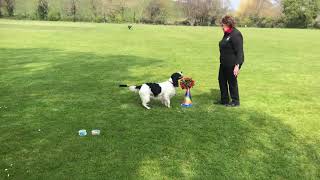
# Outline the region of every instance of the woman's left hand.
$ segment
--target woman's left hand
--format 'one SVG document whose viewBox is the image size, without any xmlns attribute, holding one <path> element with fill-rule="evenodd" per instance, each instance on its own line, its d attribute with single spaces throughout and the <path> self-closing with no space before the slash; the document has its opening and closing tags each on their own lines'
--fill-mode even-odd
<svg viewBox="0 0 320 180">
<path fill-rule="evenodd" d="M 234 70 L 233 72 L 235 77 L 237 77 L 239 73 L 240 69 L 239 70 L 239 65 L 235 65 Z"/>
</svg>

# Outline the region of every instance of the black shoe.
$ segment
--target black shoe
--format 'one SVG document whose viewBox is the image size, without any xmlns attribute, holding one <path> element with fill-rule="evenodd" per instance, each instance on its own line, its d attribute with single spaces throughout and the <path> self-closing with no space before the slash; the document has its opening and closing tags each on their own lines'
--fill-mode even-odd
<svg viewBox="0 0 320 180">
<path fill-rule="evenodd" d="M 230 104 L 227 102 L 217 101 L 215 102 L 214 103 L 214 104 L 226 106 Z"/>
<path fill-rule="evenodd" d="M 229 107 L 239 107 L 240 105 L 240 103 L 238 102 L 232 102 L 227 105 Z"/>
</svg>

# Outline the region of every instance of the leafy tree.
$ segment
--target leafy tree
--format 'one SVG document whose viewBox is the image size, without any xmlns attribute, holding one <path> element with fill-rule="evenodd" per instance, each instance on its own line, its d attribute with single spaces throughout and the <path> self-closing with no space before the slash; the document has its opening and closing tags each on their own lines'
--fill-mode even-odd
<svg viewBox="0 0 320 180">
<path fill-rule="evenodd" d="M 247 17 L 251 15 L 260 16 L 258 17 L 272 16 L 274 17 L 279 16 L 280 12 L 281 14 L 281 4 L 280 0 L 242 0 L 240 4 L 240 9 L 239 7 L 238 13 L 240 16 L 244 16 Z"/>
<path fill-rule="evenodd" d="M 37 11 L 38 15 L 38 17 L 42 20 L 44 20 L 48 18 L 48 1 L 46 0 L 39 0 L 38 3 Z"/>
<path fill-rule="evenodd" d="M 0 17 L 2 17 L 3 16 L 2 11 L 3 0 L 0 0 Z"/>
<path fill-rule="evenodd" d="M 166 22 L 167 14 L 167 2 L 164 0 L 151 0 L 147 7 L 146 8 L 146 18 L 148 23 L 148 21 L 151 23 L 163 24 Z"/>
<path fill-rule="evenodd" d="M 99 1 L 97 0 L 90 0 L 90 4 L 92 12 L 95 18 L 99 17 L 98 16 L 98 11 Z"/>
<path fill-rule="evenodd" d="M 317 0 L 283 0 L 282 5 L 283 3 L 283 12 L 285 16 L 285 20 L 287 27 L 292 27 L 305 28 L 313 25 L 317 16 L 319 12 L 319 1 Z"/>
<path fill-rule="evenodd" d="M 69 0 L 69 4 L 67 5 L 69 5 L 68 10 L 69 15 L 71 16 L 73 21 L 75 22 L 77 19 L 77 15 L 79 7 L 78 6 L 78 0 Z"/>
<path fill-rule="evenodd" d="M 6 4 L 6 8 L 7 10 L 8 16 L 14 16 L 15 5 L 15 1 L 13 0 L 4 0 Z"/>
<path fill-rule="evenodd" d="M 190 25 L 207 25 L 211 23 L 214 23 L 215 20 L 219 17 L 219 18 L 228 11 L 228 7 L 231 5 L 227 6 L 225 5 L 229 3 L 224 1 L 226 0 L 178 0 L 177 2 L 178 4 L 181 8 Z"/>
</svg>

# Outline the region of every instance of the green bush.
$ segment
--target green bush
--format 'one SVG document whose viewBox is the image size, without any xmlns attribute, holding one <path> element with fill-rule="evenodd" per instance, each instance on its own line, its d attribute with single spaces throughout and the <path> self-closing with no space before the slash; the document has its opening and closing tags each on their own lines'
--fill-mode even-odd
<svg viewBox="0 0 320 180">
<path fill-rule="evenodd" d="M 3 17 L 3 10 L 1 6 L 1 2 L 0 4 L 0 18 Z M 2 0 L 0 0 L 0 1 L 1 1 Z"/>
<path fill-rule="evenodd" d="M 245 27 L 253 27 L 254 25 L 253 21 L 248 17 L 242 17 L 238 19 L 237 22 L 238 26 Z"/>
<path fill-rule="evenodd" d="M 21 20 L 28 19 L 28 15 L 26 14 L 19 14 L 21 13 L 15 15 L 15 19 Z"/>
<path fill-rule="evenodd" d="M 121 14 L 117 14 L 115 15 L 113 20 L 115 20 L 112 22 L 116 23 L 120 23 L 124 22 L 124 19 L 122 15 Z"/>
<path fill-rule="evenodd" d="M 57 21 L 61 20 L 61 13 L 56 11 L 49 11 L 48 16 L 48 20 L 51 21 Z"/>
<path fill-rule="evenodd" d="M 35 20 L 39 20 L 39 18 L 37 12 L 33 12 L 33 13 L 28 14 L 26 19 Z"/>
<path fill-rule="evenodd" d="M 94 17 L 94 22 L 100 23 L 104 23 L 105 21 L 104 17 L 102 16 L 98 16 Z"/>
<path fill-rule="evenodd" d="M 76 15 L 76 17 L 69 15 L 65 16 L 61 19 L 64 21 L 78 21 L 79 19 Z"/>
<path fill-rule="evenodd" d="M 238 25 L 242 27 L 253 27 L 270 28 L 281 28 L 285 27 L 285 19 L 282 17 L 260 17 L 256 15 L 251 15 L 248 17 L 237 18 Z"/>
<path fill-rule="evenodd" d="M 315 20 L 314 25 L 315 28 L 320 28 L 320 13 Z"/>
</svg>

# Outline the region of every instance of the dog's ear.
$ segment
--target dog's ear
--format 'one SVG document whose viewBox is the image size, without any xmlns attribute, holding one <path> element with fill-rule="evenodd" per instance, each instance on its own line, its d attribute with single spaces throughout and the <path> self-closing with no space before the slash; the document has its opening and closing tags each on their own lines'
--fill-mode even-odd
<svg viewBox="0 0 320 180">
<path fill-rule="evenodd" d="M 177 78 L 177 80 L 173 80 L 173 86 L 175 87 L 179 87 L 178 80 Z"/>
<path fill-rule="evenodd" d="M 179 87 L 178 81 L 180 81 L 178 80 L 182 78 L 182 77 L 180 73 L 175 73 L 171 75 L 172 82 L 174 86 L 175 87 Z"/>
</svg>

